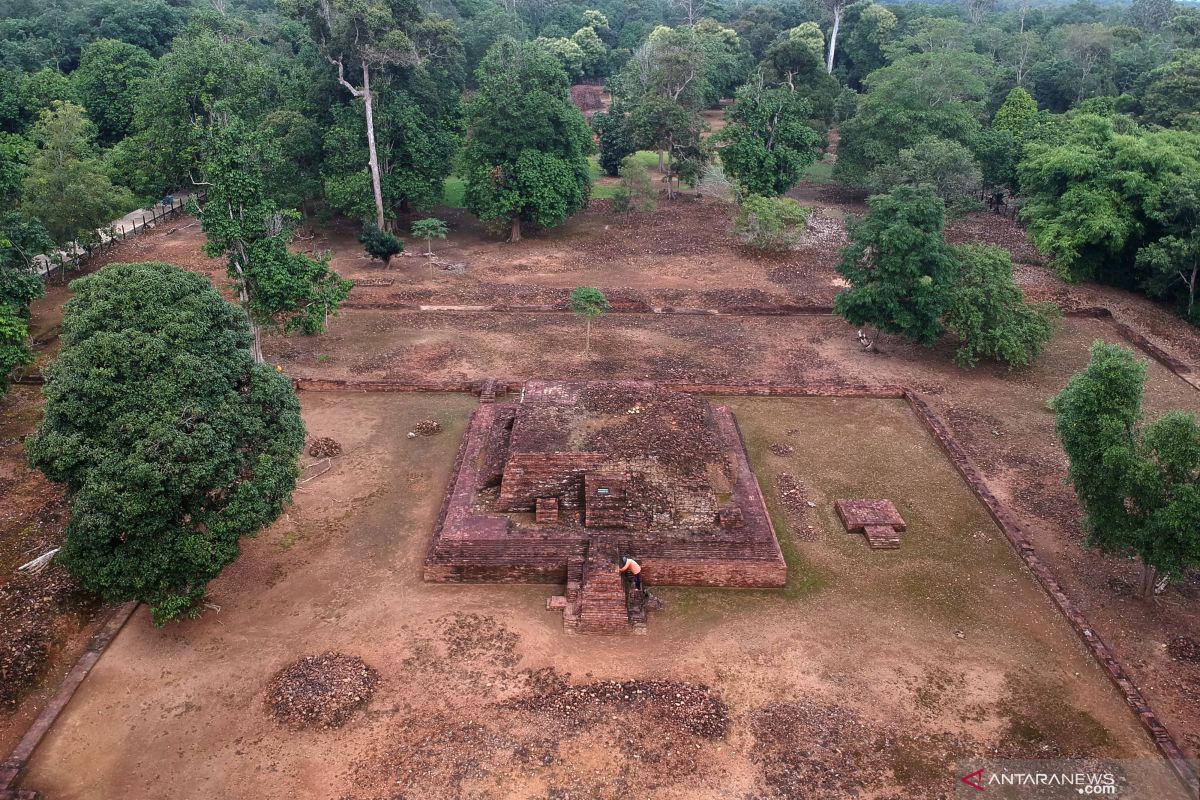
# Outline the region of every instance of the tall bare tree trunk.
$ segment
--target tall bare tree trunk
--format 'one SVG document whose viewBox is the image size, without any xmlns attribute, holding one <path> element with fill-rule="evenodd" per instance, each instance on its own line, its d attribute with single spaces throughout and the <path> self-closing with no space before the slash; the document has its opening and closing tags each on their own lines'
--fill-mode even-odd
<svg viewBox="0 0 1200 800">
<path fill-rule="evenodd" d="M 834 19 L 831 33 L 826 65 L 827 69 L 827 74 L 832 74 L 837 38 L 840 26 L 840 21 L 843 10 L 842 5 L 839 3 L 834 6 L 833 11 Z"/>
<path fill-rule="evenodd" d="M 373 120 L 373 96 L 370 88 L 368 64 L 364 61 L 362 66 L 363 78 L 363 94 L 369 153 L 369 164 L 376 209 L 376 223 L 379 230 L 384 230 L 385 218 L 381 186 L 380 170 L 377 152 Z"/>
<path fill-rule="evenodd" d="M 666 174 L 668 194 L 668 199 L 674 199 L 675 195 L 673 185 L 673 161 L 671 149 L 668 147 L 667 154 L 667 167 Z"/>
<path fill-rule="evenodd" d="M 1140 588 L 1139 597 L 1144 600 L 1152 597 L 1158 576 L 1157 568 L 1150 565 L 1143 561 L 1142 583 Z"/>
<path fill-rule="evenodd" d="M 511 219 L 511 225 L 509 241 L 511 243 L 519 242 L 521 239 L 521 220 L 519 215 L 514 214 Z"/>
</svg>

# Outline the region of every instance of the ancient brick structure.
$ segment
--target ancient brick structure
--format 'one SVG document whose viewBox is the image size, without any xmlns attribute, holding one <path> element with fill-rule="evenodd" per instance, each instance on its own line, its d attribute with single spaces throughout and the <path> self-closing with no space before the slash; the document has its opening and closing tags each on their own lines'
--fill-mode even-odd
<svg viewBox="0 0 1200 800">
<path fill-rule="evenodd" d="M 631 604 L 616 566 L 621 553 L 640 562 L 646 584 L 734 587 L 782 587 L 786 581 L 786 565 L 736 423 L 729 408 L 713 406 L 697 396 L 639 382 L 552 383 L 532 381 L 524 385 L 518 401 L 481 404 L 473 416 L 459 452 L 452 481 L 425 564 L 425 580 L 448 582 L 541 582 L 566 584 L 565 592 L 551 607 L 561 608 L 569 632 L 614 633 L 645 628 L 644 597 Z"/>
<path fill-rule="evenodd" d="M 856 500 L 838 500 L 835 504 L 836 511 L 848 531 L 854 533 L 863 533 L 872 549 L 895 549 L 900 547 L 899 533 L 906 529 L 905 523 L 892 502 L 887 500 L 858 499 Z"/>
</svg>

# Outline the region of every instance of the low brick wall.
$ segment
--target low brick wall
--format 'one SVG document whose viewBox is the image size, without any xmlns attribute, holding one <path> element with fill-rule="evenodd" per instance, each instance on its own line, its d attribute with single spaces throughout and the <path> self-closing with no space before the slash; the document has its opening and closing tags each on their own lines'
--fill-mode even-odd
<svg viewBox="0 0 1200 800">
<path fill-rule="evenodd" d="M 910 390 L 905 393 L 910 406 L 944 450 L 955 467 L 979 499 L 1048 595 L 1096 659 L 1182 782 L 1194 796 L 1200 796 L 1200 782 L 1194 769 L 1173 737 L 1152 709 L 1148 701 L 1114 656 L 1111 650 L 1093 630 L 1085 617 L 1066 594 L 1050 570 L 1036 555 L 1033 547 L 1014 518 L 990 490 L 946 425 L 934 414 L 922 397 Z"/>
</svg>

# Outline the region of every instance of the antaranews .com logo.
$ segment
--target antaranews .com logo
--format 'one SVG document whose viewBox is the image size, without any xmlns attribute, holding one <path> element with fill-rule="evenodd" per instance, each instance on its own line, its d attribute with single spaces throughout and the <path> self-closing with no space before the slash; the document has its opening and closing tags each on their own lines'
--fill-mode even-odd
<svg viewBox="0 0 1200 800">
<path fill-rule="evenodd" d="M 1120 798 L 1124 800 L 1188 800 L 1189 796 L 1168 764 L 1161 759 L 1088 759 L 1000 760 L 975 760 L 955 765 L 955 800 L 1077 800 L 1081 798 Z"/>
</svg>

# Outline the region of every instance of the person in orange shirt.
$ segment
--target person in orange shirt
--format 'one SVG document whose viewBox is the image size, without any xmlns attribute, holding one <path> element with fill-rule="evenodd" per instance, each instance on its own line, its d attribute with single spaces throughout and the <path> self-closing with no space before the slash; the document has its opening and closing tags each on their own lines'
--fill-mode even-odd
<svg viewBox="0 0 1200 800">
<path fill-rule="evenodd" d="M 641 566 L 634 560 L 626 555 L 622 555 L 620 559 L 619 573 L 629 572 L 636 590 L 642 591 Z"/>
</svg>

